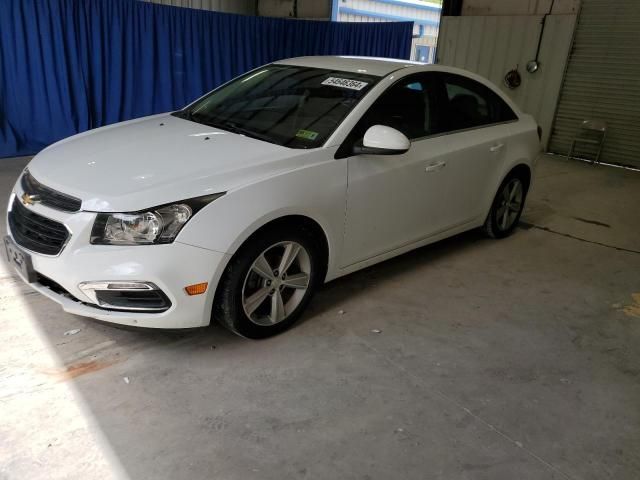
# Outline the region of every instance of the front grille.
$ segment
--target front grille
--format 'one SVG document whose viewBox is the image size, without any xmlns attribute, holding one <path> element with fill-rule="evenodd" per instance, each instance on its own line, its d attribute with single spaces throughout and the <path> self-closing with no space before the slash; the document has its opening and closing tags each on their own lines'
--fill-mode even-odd
<svg viewBox="0 0 640 480">
<path fill-rule="evenodd" d="M 27 170 L 22 177 L 21 181 L 21 185 L 24 192 L 32 196 L 34 200 L 52 208 L 68 212 L 76 212 L 80 210 L 81 206 L 81 200 L 72 196 L 64 194 L 44 185 L 38 182 Z"/>
<path fill-rule="evenodd" d="M 58 255 L 66 243 L 69 237 L 69 232 L 63 224 L 40 215 L 23 206 L 18 199 L 15 199 L 8 216 L 9 226 L 14 239 L 18 244 L 31 251 L 48 255 Z"/>
<path fill-rule="evenodd" d="M 74 296 L 63 287 L 59 284 L 53 280 L 43 275 L 36 271 L 36 282 L 45 287 L 50 289 L 53 292 L 71 299 L 75 301 L 78 301 Z"/>
</svg>

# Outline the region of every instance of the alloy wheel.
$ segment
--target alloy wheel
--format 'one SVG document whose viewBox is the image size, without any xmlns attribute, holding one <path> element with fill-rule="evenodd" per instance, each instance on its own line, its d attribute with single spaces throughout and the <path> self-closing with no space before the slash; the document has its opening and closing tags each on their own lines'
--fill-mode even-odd
<svg viewBox="0 0 640 480">
<path fill-rule="evenodd" d="M 305 248 L 297 242 L 285 241 L 272 245 L 261 253 L 253 262 L 246 275 L 242 290 L 242 303 L 245 314 L 254 323 L 261 326 L 272 326 L 285 320 L 301 303 L 308 289 L 311 276 L 311 262 L 309 254 Z"/>
<path fill-rule="evenodd" d="M 518 218 L 522 208 L 524 194 L 524 190 L 522 182 L 519 178 L 513 178 L 505 185 L 501 193 L 499 208 L 496 211 L 496 221 L 498 228 L 502 231 L 506 231 L 510 229 Z"/>
</svg>

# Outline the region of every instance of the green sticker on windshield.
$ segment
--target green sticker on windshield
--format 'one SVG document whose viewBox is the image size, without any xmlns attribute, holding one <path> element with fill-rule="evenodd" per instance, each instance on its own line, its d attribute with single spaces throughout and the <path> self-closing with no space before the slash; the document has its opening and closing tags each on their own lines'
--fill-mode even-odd
<svg viewBox="0 0 640 480">
<path fill-rule="evenodd" d="M 296 133 L 296 137 L 301 138 L 308 140 L 314 140 L 318 137 L 318 132 L 310 131 L 302 129 L 301 129 Z"/>
</svg>

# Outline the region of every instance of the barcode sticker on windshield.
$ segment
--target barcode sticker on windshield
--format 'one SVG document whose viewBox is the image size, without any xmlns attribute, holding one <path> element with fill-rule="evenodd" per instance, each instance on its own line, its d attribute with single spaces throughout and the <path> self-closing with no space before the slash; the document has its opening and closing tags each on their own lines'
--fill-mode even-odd
<svg viewBox="0 0 640 480">
<path fill-rule="evenodd" d="M 361 90 L 368 85 L 368 83 L 354 80 L 335 77 L 330 77 L 322 82 L 322 85 L 332 86 L 350 89 L 355 90 Z"/>
</svg>

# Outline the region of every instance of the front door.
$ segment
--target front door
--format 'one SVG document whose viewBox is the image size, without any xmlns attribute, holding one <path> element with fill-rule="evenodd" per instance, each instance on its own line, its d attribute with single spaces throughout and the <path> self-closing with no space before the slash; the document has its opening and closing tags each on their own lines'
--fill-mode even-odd
<svg viewBox="0 0 640 480">
<path fill-rule="evenodd" d="M 345 232 L 345 266 L 388 252 L 420 240 L 444 228 L 450 204 L 446 200 L 448 192 L 448 173 L 446 169 L 446 156 L 432 155 L 428 147 L 429 139 L 412 143 L 411 149 L 406 154 L 394 156 L 370 155 L 358 155 L 348 159 L 348 177 L 347 208 Z"/>
<path fill-rule="evenodd" d="M 429 146 L 431 130 L 438 123 L 433 87 L 434 73 L 424 73 L 406 77 L 391 87 L 367 111 L 350 136 L 351 141 L 361 139 L 369 127 L 378 124 L 390 126 L 404 133 L 412 142 L 410 150 L 402 155 L 356 155 L 348 158 L 348 183 L 344 255 L 341 262 L 342 266 L 347 266 L 385 253 L 420 240 L 446 227 L 448 207 L 446 200 L 450 181 L 446 166 L 446 153 L 432 151 Z"/>
</svg>

